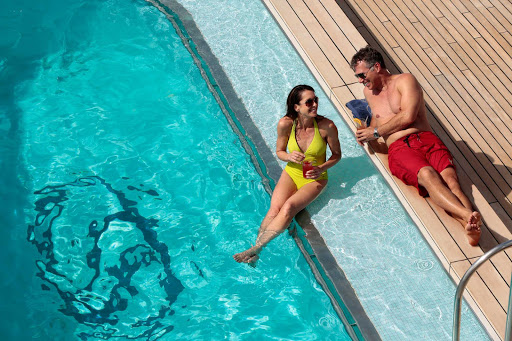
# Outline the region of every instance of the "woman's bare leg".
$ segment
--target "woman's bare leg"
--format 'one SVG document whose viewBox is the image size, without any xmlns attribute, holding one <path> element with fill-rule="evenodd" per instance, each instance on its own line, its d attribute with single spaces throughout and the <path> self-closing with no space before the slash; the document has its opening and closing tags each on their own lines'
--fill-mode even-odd
<svg viewBox="0 0 512 341">
<path fill-rule="evenodd" d="M 243 252 L 234 255 L 235 261 L 249 263 L 257 260 L 257 256 L 266 245 L 273 239 L 286 229 L 295 215 L 304 208 L 316 198 L 327 184 L 327 180 L 321 180 L 307 184 L 290 196 L 283 204 L 274 218 L 267 222 L 267 225 L 260 229 L 256 243 L 254 246 Z M 276 194 L 279 196 L 284 192 Z M 291 180 L 288 175 L 289 180 Z"/>
<path fill-rule="evenodd" d="M 258 238 L 270 223 L 277 215 L 286 201 L 297 191 L 296 185 L 286 171 L 283 170 L 279 180 L 274 189 L 271 199 L 270 207 L 259 228 Z"/>
</svg>

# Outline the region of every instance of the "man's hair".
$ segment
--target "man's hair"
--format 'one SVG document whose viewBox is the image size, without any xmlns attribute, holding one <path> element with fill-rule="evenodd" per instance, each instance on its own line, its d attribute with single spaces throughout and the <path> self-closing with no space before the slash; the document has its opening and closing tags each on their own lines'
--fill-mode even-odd
<svg viewBox="0 0 512 341">
<path fill-rule="evenodd" d="M 381 66 L 382 68 L 386 69 L 385 63 L 382 54 L 378 51 L 368 45 L 365 47 L 360 49 L 352 58 L 350 63 L 350 67 L 355 71 L 356 65 L 361 61 L 365 62 L 366 66 L 369 67 L 373 66 L 377 61 Z"/>
</svg>

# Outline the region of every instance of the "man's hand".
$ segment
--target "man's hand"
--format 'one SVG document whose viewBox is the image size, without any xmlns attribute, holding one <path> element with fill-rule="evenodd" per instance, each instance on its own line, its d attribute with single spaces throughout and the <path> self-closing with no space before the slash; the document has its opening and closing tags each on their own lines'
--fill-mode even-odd
<svg viewBox="0 0 512 341">
<path fill-rule="evenodd" d="M 374 127 L 370 127 L 366 128 L 358 129 L 355 134 L 357 141 L 360 145 L 362 145 L 366 142 L 368 142 L 376 139 L 374 136 Z"/>
</svg>

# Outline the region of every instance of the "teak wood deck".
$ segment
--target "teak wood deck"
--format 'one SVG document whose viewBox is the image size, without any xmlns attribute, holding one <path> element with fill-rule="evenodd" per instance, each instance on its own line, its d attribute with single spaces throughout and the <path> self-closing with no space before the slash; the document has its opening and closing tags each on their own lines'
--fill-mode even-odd
<svg viewBox="0 0 512 341">
<path fill-rule="evenodd" d="M 502 0 L 263 0 L 346 121 L 355 129 L 345 103 L 355 98 L 363 98 L 362 89 L 349 66 L 352 55 L 360 48 L 369 44 L 383 52 L 390 72 L 409 72 L 415 75 L 423 88 L 430 122 L 434 131 L 446 144 L 454 156 L 458 174 L 463 188 L 483 217 L 482 237 L 478 247 L 471 247 L 467 242 L 461 225 L 429 200 L 419 197 L 415 189 L 404 184 L 389 174 L 386 153 L 366 149 L 374 162 L 395 191 L 433 249 L 456 283 L 472 263 L 487 250 L 512 238 L 512 1 Z M 493 339 L 503 339 L 512 266 L 511 258 L 512 250 L 495 255 L 468 283 L 466 298 Z"/>
</svg>

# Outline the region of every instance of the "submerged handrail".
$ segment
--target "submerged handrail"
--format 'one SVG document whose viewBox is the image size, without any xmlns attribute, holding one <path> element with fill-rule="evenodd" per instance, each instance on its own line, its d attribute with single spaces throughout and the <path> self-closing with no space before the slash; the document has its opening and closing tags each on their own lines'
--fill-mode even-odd
<svg viewBox="0 0 512 341">
<path fill-rule="evenodd" d="M 452 341 L 459 341 L 460 335 L 460 325 L 461 305 L 462 295 L 469 279 L 480 266 L 490 258 L 499 252 L 511 246 L 512 246 L 512 239 L 496 246 L 482 255 L 465 273 L 458 285 L 455 296 L 454 309 L 453 329 L 452 336 Z M 512 292 L 509 295 L 509 300 L 507 313 L 505 341 L 512 341 L 511 337 L 512 319 L 512 308 L 511 310 L 512 303 L 511 296 Z M 511 279 L 511 285 L 512 283 L 512 277 Z M 512 285 L 509 287 L 512 289 Z"/>
</svg>

